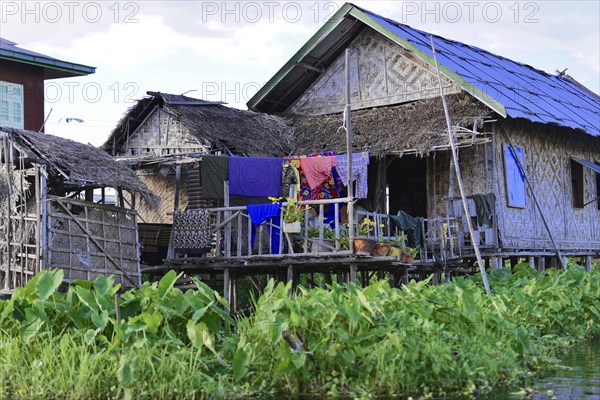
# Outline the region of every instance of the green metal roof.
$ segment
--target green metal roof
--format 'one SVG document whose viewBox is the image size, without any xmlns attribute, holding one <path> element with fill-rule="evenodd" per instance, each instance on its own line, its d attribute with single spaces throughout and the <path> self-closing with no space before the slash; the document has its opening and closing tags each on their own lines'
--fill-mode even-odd
<svg viewBox="0 0 600 400">
<path fill-rule="evenodd" d="M 25 49 L 18 47 L 16 43 L 0 37 L 0 59 L 42 67 L 44 70 L 44 79 L 52 79 L 79 76 L 87 75 L 95 73 L 96 68 L 84 65 L 61 60 Z"/>
</svg>

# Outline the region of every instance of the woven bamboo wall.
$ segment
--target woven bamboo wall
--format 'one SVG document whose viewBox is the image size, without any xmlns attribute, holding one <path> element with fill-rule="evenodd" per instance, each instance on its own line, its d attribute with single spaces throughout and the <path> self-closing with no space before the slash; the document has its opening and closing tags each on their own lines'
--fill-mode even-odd
<svg viewBox="0 0 600 400">
<path fill-rule="evenodd" d="M 412 54 L 375 31 L 366 28 L 349 46 L 351 53 L 352 106 L 353 110 L 377 106 L 402 103 L 439 96 L 438 80 L 435 69 L 417 58 Z M 314 115 L 342 112 L 345 103 L 345 56 L 343 53 L 334 61 L 314 84 L 286 111 L 290 113 Z M 446 94 L 459 93 L 460 89 L 457 85 L 445 78 Z"/>
<path fill-rule="evenodd" d="M 64 269 L 66 280 L 81 279 L 94 279 L 99 275 L 115 275 L 117 282 L 129 287 L 139 285 L 140 277 L 136 213 L 126 209 L 64 198 L 53 198 L 48 203 L 47 231 L 48 243 L 48 267 Z"/>
<path fill-rule="evenodd" d="M 140 179 L 144 182 L 153 193 L 160 197 L 161 203 L 159 209 L 152 209 L 144 202 L 136 201 L 136 208 L 141 222 L 150 223 L 172 224 L 173 220 L 172 216 L 167 214 L 174 212 L 174 205 L 176 182 L 175 175 L 171 172 L 165 176 L 158 171 L 150 170 L 142 170 L 138 175 Z M 184 171 L 181 175 L 179 199 L 179 210 L 186 210 L 188 203 L 188 196 L 186 180 L 186 174 Z"/>
<path fill-rule="evenodd" d="M 124 150 L 117 155 L 122 156 L 150 154 L 159 155 L 165 155 L 189 152 L 206 152 L 206 147 L 199 144 L 197 140 L 190 134 L 188 128 L 179 122 L 180 121 L 164 111 L 156 108 L 147 119 L 129 139 L 124 146 Z"/>
<path fill-rule="evenodd" d="M 581 209 L 573 208 L 570 164 L 571 156 L 598 162 L 600 157 L 600 139 L 581 133 L 565 129 L 537 124 L 503 122 L 503 127 L 509 134 L 515 146 L 523 146 L 525 154 L 525 167 L 553 235 L 561 248 L 567 250 L 600 250 L 600 211 L 596 202 Z M 502 149 L 503 144 L 508 143 L 498 126 L 496 132 L 496 168 L 498 176 L 497 187 L 500 216 L 500 226 L 504 239 L 504 247 L 523 249 L 553 249 L 540 215 L 534 203 L 531 190 L 527 189 L 525 209 L 514 208 L 507 205 Z M 596 179 L 594 173 L 588 168 L 584 168 L 584 203 L 597 196 Z"/>
</svg>

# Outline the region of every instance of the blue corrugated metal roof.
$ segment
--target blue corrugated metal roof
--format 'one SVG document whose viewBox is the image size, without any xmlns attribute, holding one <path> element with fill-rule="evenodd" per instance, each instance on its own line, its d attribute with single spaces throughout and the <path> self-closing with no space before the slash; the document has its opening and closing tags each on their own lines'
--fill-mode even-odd
<svg viewBox="0 0 600 400">
<path fill-rule="evenodd" d="M 600 97 L 569 77 L 549 74 L 525 64 L 519 63 L 476 47 L 433 35 L 438 63 L 460 77 L 465 82 L 458 82 L 466 90 L 481 98 L 472 92 L 482 93 L 504 106 L 506 116 L 514 118 L 525 118 L 534 122 L 551 123 L 582 130 L 594 136 L 600 136 Z M 374 24 L 368 23 L 371 27 L 382 27 L 381 32 L 402 45 L 408 43 L 418 55 L 429 59 L 433 58 L 430 39 L 431 34 L 391 20 L 355 6 L 359 10 Z M 359 18 L 365 23 L 365 18 Z"/>
</svg>

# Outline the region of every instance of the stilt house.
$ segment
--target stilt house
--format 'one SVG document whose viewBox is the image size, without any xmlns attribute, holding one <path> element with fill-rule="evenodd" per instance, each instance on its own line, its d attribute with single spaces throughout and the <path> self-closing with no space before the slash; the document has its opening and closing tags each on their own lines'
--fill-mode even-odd
<svg viewBox="0 0 600 400">
<path fill-rule="evenodd" d="M 418 30 L 347 3 L 288 61 L 248 103 L 250 110 L 283 116 L 292 120 L 295 128 L 295 152 L 308 152 L 323 149 L 345 152 L 344 139 L 339 132 L 345 101 L 345 50 L 350 49 L 352 117 L 354 152 L 369 150 L 374 159 L 370 166 L 368 207 L 379 213 L 394 214 L 400 210 L 426 219 L 426 230 L 439 229 L 445 234 L 455 235 L 458 252 L 463 257 L 473 257 L 472 242 L 478 242 L 487 258 L 529 257 L 531 262 L 537 257 L 540 264 L 545 262 L 544 256 L 563 255 L 592 257 L 600 253 L 600 97 L 564 73 L 551 74 L 472 46 Z M 470 206 L 469 215 L 464 215 L 455 178 L 431 42 L 432 36 L 459 148 L 460 165 Z M 466 228 L 466 218 L 471 218 L 476 228 L 475 238 L 470 236 Z"/>
</svg>

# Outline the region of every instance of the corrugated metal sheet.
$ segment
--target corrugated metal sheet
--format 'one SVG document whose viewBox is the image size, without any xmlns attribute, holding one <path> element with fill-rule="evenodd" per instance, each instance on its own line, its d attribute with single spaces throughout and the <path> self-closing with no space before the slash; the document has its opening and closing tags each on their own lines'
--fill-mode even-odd
<svg viewBox="0 0 600 400">
<path fill-rule="evenodd" d="M 455 76 L 449 76 L 466 90 L 503 116 L 526 119 L 544 124 L 551 123 L 584 131 L 593 136 L 600 136 L 600 97 L 568 76 L 557 76 L 491 53 L 482 49 L 434 35 L 438 62 Z M 283 112 L 319 77 L 320 73 L 302 68 L 294 63 L 305 62 L 323 69 L 327 68 L 345 48 L 366 26 L 370 26 L 411 51 L 427 62 L 432 63 L 433 54 L 430 45 L 430 34 L 426 32 L 396 22 L 347 3 L 332 19 L 337 25 L 334 29 L 317 32 L 309 41 L 267 84 L 259 93 L 248 102 L 248 106 L 259 111 L 271 113 Z"/>
<path fill-rule="evenodd" d="M 438 62 L 457 74 L 469 83 L 504 105 L 508 116 L 515 118 L 525 118 L 535 122 L 552 123 L 577 129 L 581 129 L 594 136 L 600 136 L 600 97 L 567 76 L 552 75 L 525 64 L 519 63 L 491 53 L 482 49 L 435 35 L 434 40 Z M 371 19 L 399 37 L 405 40 L 428 56 L 433 57 L 430 42 L 430 34 L 390 20 L 368 11 L 360 9 Z"/>
</svg>

